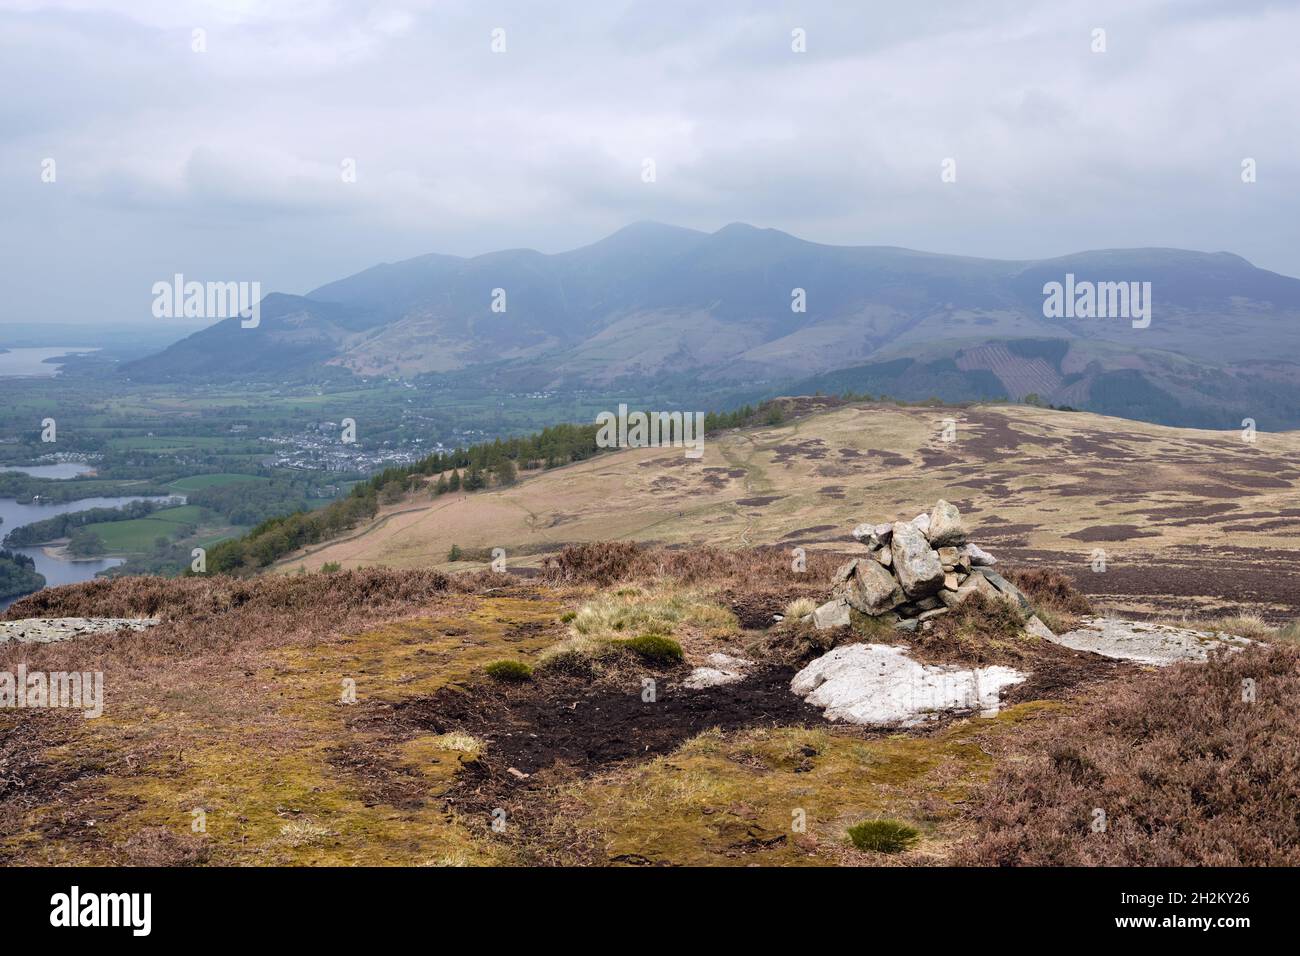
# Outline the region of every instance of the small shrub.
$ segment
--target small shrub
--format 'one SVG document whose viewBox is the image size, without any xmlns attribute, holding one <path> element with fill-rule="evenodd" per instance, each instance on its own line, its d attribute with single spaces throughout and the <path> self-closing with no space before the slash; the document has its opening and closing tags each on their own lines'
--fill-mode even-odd
<svg viewBox="0 0 1300 956">
<path fill-rule="evenodd" d="M 447 558 L 448 562 L 454 562 L 462 560 L 463 556 L 463 551 L 458 545 L 453 544 L 448 551 Z"/>
<path fill-rule="evenodd" d="M 330 574 L 337 572 L 341 569 L 341 564 L 338 562 L 326 562 L 321 567 L 321 573 Z"/>
<path fill-rule="evenodd" d="M 915 828 L 894 820 L 885 819 L 864 821 L 849 828 L 848 834 L 855 847 L 859 849 L 884 853 L 897 853 L 909 849 L 919 841 L 921 835 Z"/>
<path fill-rule="evenodd" d="M 1065 615 L 1090 615 L 1094 611 L 1086 596 L 1077 590 L 1072 579 L 1063 573 L 1049 568 L 1032 568 L 1020 570 L 1012 569 L 1006 572 L 1006 578 L 1023 592 L 1035 608 L 1041 612 L 1043 605 L 1049 611 L 1055 611 Z"/>
<path fill-rule="evenodd" d="M 547 559 L 544 566 L 545 577 L 553 583 L 577 583 L 586 582 L 602 585 L 607 585 L 629 575 L 643 558 L 642 548 L 632 542 L 593 542 L 565 547 L 558 556 Z"/>
<path fill-rule="evenodd" d="M 638 637 L 613 641 L 614 645 L 628 649 L 647 662 L 664 665 L 682 662 L 683 655 L 682 646 L 676 641 L 658 634 L 647 634 Z"/>
<path fill-rule="evenodd" d="M 530 679 L 532 674 L 532 668 L 527 664 L 521 661 L 513 659 L 504 659 L 489 663 L 484 668 L 486 673 L 495 680 L 510 682 L 522 682 Z"/>
<path fill-rule="evenodd" d="M 572 621 L 576 618 L 577 614 L 575 611 L 570 611 L 563 614 L 560 619 L 561 623 L 568 623 Z"/>
</svg>

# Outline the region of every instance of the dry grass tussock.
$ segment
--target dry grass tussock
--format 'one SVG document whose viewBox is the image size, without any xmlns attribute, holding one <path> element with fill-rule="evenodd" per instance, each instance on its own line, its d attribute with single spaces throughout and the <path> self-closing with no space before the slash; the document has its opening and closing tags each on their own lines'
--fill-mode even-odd
<svg viewBox="0 0 1300 956">
<path fill-rule="evenodd" d="M 1185 663 L 1095 689 L 1085 708 L 1045 725 L 1040 737 L 1026 748 L 1026 759 L 1006 764 L 973 804 L 972 815 L 978 834 L 959 850 L 955 862 L 967 865 L 1042 865 L 1275 866 L 1300 864 L 1300 825 L 1295 796 L 1300 789 L 1300 708 L 1300 647 L 1283 642 L 1216 657 L 1207 663 Z"/>
<path fill-rule="evenodd" d="M 628 639 L 654 635 L 671 636 L 688 648 L 696 648 L 703 654 L 718 641 L 735 635 L 739 627 L 734 614 L 710 599 L 704 590 L 660 584 L 627 585 L 599 593 L 580 607 L 569 623 L 569 637 L 550 648 L 542 656 L 542 666 L 573 666 L 579 659 L 596 660 L 608 657 Z"/>
</svg>

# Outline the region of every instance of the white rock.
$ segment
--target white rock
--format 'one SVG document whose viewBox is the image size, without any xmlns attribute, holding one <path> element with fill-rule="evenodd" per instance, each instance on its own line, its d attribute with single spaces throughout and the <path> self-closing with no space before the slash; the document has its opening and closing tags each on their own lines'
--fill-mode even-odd
<svg viewBox="0 0 1300 956">
<path fill-rule="evenodd" d="M 998 562 L 996 558 L 973 543 L 968 543 L 963 546 L 963 552 L 968 559 L 972 567 L 989 566 L 995 565 Z"/>
<path fill-rule="evenodd" d="M 1026 622 L 1024 626 L 1025 631 L 1031 636 L 1049 641 L 1055 642 L 1058 638 L 1055 634 L 1037 615 L 1033 615 Z"/>
<path fill-rule="evenodd" d="M 710 667 L 697 667 L 692 672 L 683 682 L 683 686 L 692 689 L 701 689 L 714 686 L 723 685 L 740 681 L 744 675 L 736 671 L 731 671 Z"/>
<path fill-rule="evenodd" d="M 930 515 L 926 512 L 915 517 L 909 522 L 924 534 L 928 539 L 928 535 L 930 524 Z"/>
<path fill-rule="evenodd" d="M 1251 644 L 1251 640 L 1231 635 L 1180 628 L 1156 623 L 1134 622 L 1111 618 L 1085 618 L 1083 627 L 1054 638 L 1055 642 L 1074 649 L 1144 664 L 1163 666 L 1183 660 L 1205 661 L 1211 650 L 1218 648 L 1237 651 Z"/>
<path fill-rule="evenodd" d="M 739 671 L 751 666 L 752 662 L 748 660 L 719 652 L 708 654 L 706 661 L 711 667 Z"/>
<path fill-rule="evenodd" d="M 790 690 L 824 711 L 827 718 L 861 724 L 913 727 L 946 713 L 977 711 L 987 715 L 997 712 L 1001 690 L 1024 680 L 1025 676 L 1010 668 L 996 666 L 971 670 L 945 666 L 924 665 L 908 657 L 904 647 L 873 644 L 857 644 L 838 647 L 804 667 L 793 677 Z"/>
<path fill-rule="evenodd" d="M 159 624 L 159 618 L 96 618 L 71 617 L 67 618 L 32 618 L 0 622 L 0 644 L 11 640 L 26 643 L 50 643 L 93 634 L 112 633 L 122 629 L 141 630 Z"/>
<path fill-rule="evenodd" d="M 849 605 L 843 598 L 830 601 L 817 608 L 812 615 L 814 627 L 819 630 L 848 626 L 850 622 Z"/>
</svg>

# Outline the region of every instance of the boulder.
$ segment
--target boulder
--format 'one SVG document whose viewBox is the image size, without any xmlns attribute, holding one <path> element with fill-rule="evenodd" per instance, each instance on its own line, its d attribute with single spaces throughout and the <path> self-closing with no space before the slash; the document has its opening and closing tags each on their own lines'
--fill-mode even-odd
<svg viewBox="0 0 1300 956">
<path fill-rule="evenodd" d="M 937 553 L 931 548 L 923 533 L 912 523 L 898 522 L 893 525 L 891 544 L 893 566 L 905 594 L 910 598 L 924 597 L 941 590 L 944 579 L 944 572 Z"/>
<path fill-rule="evenodd" d="M 936 548 L 941 563 L 946 571 L 952 571 L 957 567 L 960 557 L 960 551 L 955 547 L 948 546 Z"/>
<path fill-rule="evenodd" d="M 1030 636 L 1054 642 L 1057 638 L 1054 632 L 1036 615 L 1032 615 L 1025 623 L 1025 630 Z"/>
<path fill-rule="evenodd" d="M 833 579 L 832 586 L 842 584 L 852 576 L 860 560 L 855 558 L 847 562 L 838 569 Z"/>
<path fill-rule="evenodd" d="M 945 572 L 943 589 L 956 592 L 960 583 L 958 579 L 958 575 L 954 572 Z"/>
<path fill-rule="evenodd" d="M 928 537 L 932 547 L 937 548 L 964 544 L 968 536 L 958 509 L 944 499 L 939 499 L 928 516 Z"/>
<path fill-rule="evenodd" d="M 877 524 L 863 523 L 856 526 L 852 532 L 854 538 L 870 547 L 875 548 L 888 543 L 891 533 L 891 524 Z"/>
<path fill-rule="evenodd" d="M 814 627 L 819 630 L 848 626 L 850 622 L 849 607 L 848 603 L 842 598 L 837 598 L 817 608 L 812 615 Z"/>
<path fill-rule="evenodd" d="M 909 523 L 919 530 L 924 535 L 928 536 L 929 531 L 930 515 L 923 513 L 914 518 Z"/>
<path fill-rule="evenodd" d="M 979 593 L 990 600 L 1003 600 L 1003 595 L 978 573 L 972 573 L 965 582 L 960 584 L 955 591 L 946 589 L 940 591 L 938 596 L 945 606 L 952 608 L 958 606 L 973 594 Z"/>
<path fill-rule="evenodd" d="M 885 545 L 873 553 L 873 557 L 883 566 L 887 568 L 892 565 L 892 550 L 889 545 Z"/>
<path fill-rule="evenodd" d="M 1027 616 L 1033 613 L 1030 603 L 1025 595 L 1017 588 L 1004 578 L 995 572 L 984 568 L 975 573 L 981 576 L 999 592 L 1000 596 L 1017 606 L 1021 613 Z"/>
<path fill-rule="evenodd" d="M 903 647 L 875 644 L 855 644 L 838 647 L 807 665 L 791 681 L 791 691 L 823 710 L 827 719 L 870 725 L 912 727 L 951 712 L 979 711 L 984 714 L 997 713 L 1002 688 L 1024 681 L 1023 675 L 1007 667 L 989 667 L 970 670 L 946 666 L 924 665 L 912 659 Z"/>
<path fill-rule="evenodd" d="M 997 559 L 973 543 L 966 543 L 962 549 L 962 553 L 967 559 L 970 567 L 984 567 L 991 566 L 997 563 Z"/>
<path fill-rule="evenodd" d="M 836 596 L 844 598 L 849 605 L 865 614 L 875 615 L 891 609 L 903 602 L 904 596 L 899 584 L 888 570 L 875 561 L 859 561 L 851 576 L 835 591 Z"/>
</svg>

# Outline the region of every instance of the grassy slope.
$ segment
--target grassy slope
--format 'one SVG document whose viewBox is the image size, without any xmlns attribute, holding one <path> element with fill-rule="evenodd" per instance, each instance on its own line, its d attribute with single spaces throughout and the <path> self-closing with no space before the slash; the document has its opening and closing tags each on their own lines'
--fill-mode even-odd
<svg viewBox="0 0 1300 956">
<path fill-rule="evenodd" d="M 702 462 L 686 462 L 678 450 L 636 449 L 531 476 L 512 489 L 432 499 L 421 494 L 383 510 L 372 524 L 340 540 L 285 559 L 279 570 L 316 569 L 329 560 L 347 567 L 380 565 L 398 568 L 441 566 L 452 543 L 477 554 L 502 546 L 516 565 L 537 564 L 543 554 L 565 543 L 609 539 L 732 546 L 770 545 L 839 548 L 852 546 L 847 531 L 859 521 L 909 517 L 941 496 L 959 504 L 980 543 L 995 551 L 1088 574 L 1096 548 L 1105 549 L 1110 578 L 1097 578 L 1086 588 L 1130 609 L 1146 609 L 1125 576 L 1162 561 L 1175 573 L 1188 562 L 1189 548 L 1214 550 L 1233 545 L 1278 550 L 1278 566 L 1295 564 L 1285 556 L 1300 528 L 1300 433 L 1260 434 L 1254 444 L 1243 443 L 1239 433 L 1176 429 L 1092 415 L 1015 406 L 939 409 L 871 405 L 830 410 L 778 426 L 726 433 L 710 439 Z M 1209 571 L 1187 593 L 1204 607 L 1236 588 L 1226 577 L 1218 591 Z M 938 441 L 945 417 L 957 420 L 956 442 Z M 1283 610 L 1279 595 L 1260 594 L 1256 602 Z M 1150 591 L 1172 590 L 1165 582 Z"/>
</svg>

